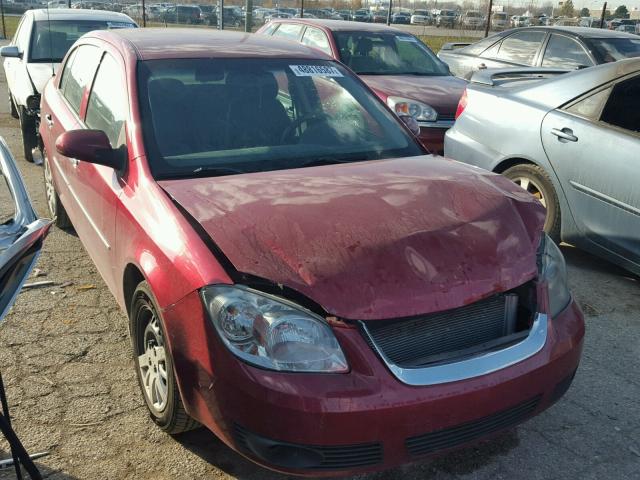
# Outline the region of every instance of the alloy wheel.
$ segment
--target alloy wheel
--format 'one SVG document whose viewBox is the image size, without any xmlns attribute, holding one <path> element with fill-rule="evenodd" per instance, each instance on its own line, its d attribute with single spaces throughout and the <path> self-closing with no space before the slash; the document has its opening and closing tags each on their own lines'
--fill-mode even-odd
<svg viewBox="0 0 640 480">
<path fill-rule="evenodd" d="M 512 181 L 538 199 L 543 206 L 547 209 L 546 199 L 541 188 L 535 181 L 528 177 L 520 176 L 512 179 Z"/>
<path fill-rule="evenodd" d="M 45 191 L 48 208 L 52 218 L 56 216 L 57 206 L 57 201 L 56 194 L 49 162 L 47 159 L 44 159 L 44 169 L 45 187 Z"/>
<path fill-rule="evenodd" d="M 168 386 L 167 361 L 162 332 L 157 315 L 148 305 L 139 310 L 138 314 L 140 317 L 139 322 L 140 328 L 144 328 L 141 341 L 137 353 L 141 379 L 148 405 L 159 413 L 163 412 L 168 402 Z"/>
</svg>

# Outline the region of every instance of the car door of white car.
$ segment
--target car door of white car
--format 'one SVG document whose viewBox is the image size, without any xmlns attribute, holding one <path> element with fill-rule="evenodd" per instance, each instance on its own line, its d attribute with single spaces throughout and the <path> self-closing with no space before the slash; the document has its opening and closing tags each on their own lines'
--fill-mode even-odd
<svg viewBox="0 0 640 480">
<path fill-rule="evenodd" d="M 560 180 L 576 224 L 586 238 L 602 247 L 640 266 L 640 189 L 637 182 L 640 176 L 640 76 L 636 73 L 587 94 L 566 106 L 549 113 L 542 122 L 541 137 L 547 156 Z"/>
<path fill-rule="evenodd" d="M 5 72 L 9 89 L 15 100 L 17 105 L 26 105 L 26 97 L 33 94 L 33 87 L 27 71 L 27 59 L 33 21 L 32 15 L 25 15 L 21 21 L 17 31 L 11 44 L 18 47 L 19 52 L 22 54 L 22 58 L 6 58 L 4 61 Z"/>
</svg>

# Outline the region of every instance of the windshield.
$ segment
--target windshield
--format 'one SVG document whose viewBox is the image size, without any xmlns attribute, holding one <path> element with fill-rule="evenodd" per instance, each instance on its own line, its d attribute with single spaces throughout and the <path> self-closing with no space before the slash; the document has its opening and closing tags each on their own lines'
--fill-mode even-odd
<svg viewBox="0 0 640 480">
<path fill-rule="evenodd" d="M 398 125 L 398 120 L 357 79 L 336 62 L 313 60 L 216 59 L 170 59 L 139 62 L 138 72 L 141 112 L 146 149 L 152 171 L 156 178 L 169 178 L 222 175 L 296 168 L 313 165 L 420 155 L 424 152 L 409 134 Z"/>
<path fill-rule="evenodd" d="M 380 32 L 338 31 L 333 33 L 340 52 L 340 59 L 355 72 L 362 75 L 425 75 L 434 76 L 449 75 L 447 68 L 426 46 L 415 37 L 407 34 L 398 34 L 394 32 Z"/>
<path fill-rule="evenodd" d="M 607 63 L 617 61 L 622 59 L 640 56 L 640 38 L 590 38 L 585 40 L 597 58 L 599 63 Z"/>
<path fill-rule="evenodd" d="M 29 53 L 29 62 L 53 62 L 57 63 L 61 62 L 69 49 L 76 40 L 85 33 L 95 30 L 100 30 L 120 28 L 134 28 L 135 24 L 127 22 L 109 21 L 77 20 L 70 21 L 58 20 L 52 21 L 36 21 L 33 28 Z"/>
</svg>

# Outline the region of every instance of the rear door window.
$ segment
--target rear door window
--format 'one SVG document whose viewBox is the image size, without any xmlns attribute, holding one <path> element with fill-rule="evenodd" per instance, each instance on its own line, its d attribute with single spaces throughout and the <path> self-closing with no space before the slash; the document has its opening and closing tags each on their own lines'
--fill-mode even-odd
<svg viewBox="0 0 640 480">
<path fill-rule="evenodd" d="M 524 65 L 533 65 L 538 51 L 546 34 L 541 31 L 523 31 L 511 35 L 504 40 L 495 58 L 509 62 Z"/>
<path fill-rule="evenodd" d="M 103 58 L 98 70 L 88 102 L 85 121 L 86 125 L 90 128 L 104 131 L 109 139 L 112 147 L 117 149 L 121 144 L 121 136 L 126 116 L 126 92 L 123 87 L 122 75 L 119 65 L 113 57 L 107 53 Z"/>
<path fill-rule="evenodd" d="M 552 34 L 548 43 L 543 57 L 542 66 L 547 67 L 575 68 L 592 66 L 594 64 L 585 50 L 577 41 L 564 35 Z"/>
<path fill-rule="evenodd" d="M 608 124 L 637 134 L 640 130 L 640 110 L 637 105 L 640 105 L 640 75 L 631 79 L 621 82 L 614 86 L 613 90 L 605 106 L 600 120 Z"/>
<path fill-rule="evenodd" d="M 296 24 L 281 24 L 277 31 L 272 35 L 275 37 L 281 37 L 289 39 L 298 40 L 302 29 L 302 25 Z"/>
<path fill-rule="evenodd" d="M 308 27 L 305 32 L 302 39 L 302 43 L 311 47 L 316 48 L 330 55 L 332 54 L 331 48 L 327 37 L 325 33 L 319 29 L 311 27 Z"/>
<path fill-rule="evenodd" d="M 64 72 L 60 89 L 71 107 L 77 113 L 79 113 L 85 88 L 87 87 L 93 78 L 99 59 L 99 49 L 92 45 L 81 45 L 76 50 L 72 58 L 70 57 L 65 66 Z"/>
</svg>

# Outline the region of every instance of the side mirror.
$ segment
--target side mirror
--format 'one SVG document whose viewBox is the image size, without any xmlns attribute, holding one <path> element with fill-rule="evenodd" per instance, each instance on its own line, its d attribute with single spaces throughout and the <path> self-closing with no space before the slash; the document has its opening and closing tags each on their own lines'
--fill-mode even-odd
<svg viewBox="0 0 640 480">
<path fill-rule="evenodd" d="M 417 137 L 420 133 L 420 127 L 416 119 L 413 117 L 409 115 L 401 115 L 399 117 L 405 125 L 411 132 L 413 135 Z"/>
<path fill-rule="evenodd" d="M 124 157 L 121 151 L 113 149 L 105 132 L 98 130 L 82 129 L 80 130 L 72 130 L 62 133 L 57 139 L 55 145 L 57 152 L 66 157 L 73 158 L 87 162 L 106 166 L 122 172 L 124 165 Z"/>
<path fill-rule="evenodd" d="M 22 58 L 22 53 L 20 52 L 18 47 L 14 45 L 9 45 L 11 46 L 5 46 L 1 48 L 0 49 L 0 56 L 1 56 L 5 58 Z"/>
</svg>

